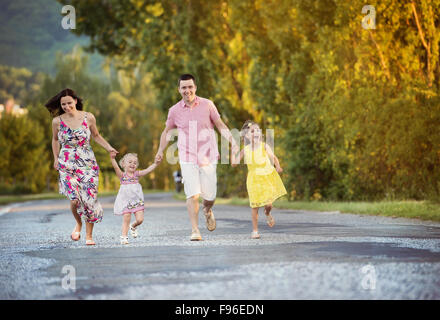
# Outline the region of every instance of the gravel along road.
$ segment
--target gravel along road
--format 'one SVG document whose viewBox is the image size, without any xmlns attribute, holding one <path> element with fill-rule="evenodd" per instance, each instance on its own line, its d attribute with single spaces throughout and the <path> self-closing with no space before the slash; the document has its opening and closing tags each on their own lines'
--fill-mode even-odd
<svg viewBox="0 0 440 320">
<path fill-rule="evenodd" d="M 214 211 L 217 221 L 217 229 L 211 233 L 206 229 L 203 214 L 199 217 L 203 241 L 190 241 L 190 223 L 184 202 L 173 199 L 170 193 L 145 194 L 146 207 L 144 223 L 139 228 L 139 237 L 135 239 L 129 237 L 130 245 L 120 245 L 121 218 L 113 215 L 113 197 L 100 198 L 104 208 L 104 220 L 95 226 L 94 237 L 97 245 L 89 248 L 85 244 L 85 227 L 80 241 L 74 243 L 69 236 L 75 224 L 67 200 L 47 200 L 22 203 L 0 210 L 0 299 L 168 299 L 173 300 L 238 299 L 242 300 L 281 299 L 440 299 L 440 223 L 394 218 L 345 214 L 334 212 L 317 212 L 273 209 L 276 226 L 269 228 L 266 224 L 263 213 L 259 214 L 261 239 L 251 239 L 251 217 L 250 208 L 234 206 L 216 205 Z"/>
</svg>

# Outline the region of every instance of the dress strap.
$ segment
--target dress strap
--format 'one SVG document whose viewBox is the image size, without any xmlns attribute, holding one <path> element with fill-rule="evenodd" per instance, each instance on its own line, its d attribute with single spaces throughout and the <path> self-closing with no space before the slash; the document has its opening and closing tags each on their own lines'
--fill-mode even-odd
<svg viewBox="0 0 440 320">
<path fill-rule="evenodd" d="M 59 115 L 60 123 L 59 129 L 60 127 L 61 129 L 61 125 L 65 123 L 64 122 L 62 118 L 61 119 L 61 115 Z"/>
<path fill-rule="evenodd" d="M 87 117 L 87 113 L 88 112 L 84 111 L 84 115 L 83 122 L 82 121 L 81 126 L 85 126 L 86 130 L 88 128 Z"/>
</svg>

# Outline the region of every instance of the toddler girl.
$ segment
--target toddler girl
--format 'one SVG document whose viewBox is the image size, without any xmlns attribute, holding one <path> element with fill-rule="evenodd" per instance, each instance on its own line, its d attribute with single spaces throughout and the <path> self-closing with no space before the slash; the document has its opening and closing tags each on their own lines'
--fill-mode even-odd
<svg viewBox="0 0 440 320">
<path fill-rule="evenodd" d="M 241 160 L 244 156 L 244 162 L 248 168 L 247 182 L 246 183 L 252 214 L 253 231 L 251 235 L 251 239 L 259 239 L 258 226 L 258 209 L 263 206 L 269 228 L 274 226 L 275 222 L 271 214 L 272 206 L 273 201 L 287 193 L 282 181 L 278 173 L 282 172 L 278 159 L 274 154 L 270 147 L 265 143 L 263 143 L 263 138 L 260 127 L 253 121 L 247 120 L 243 126 L 241 132 L 244 142 L 244 148 L 241 150 L 238 159 L 236 154 L 232 154 L 232 162 L 231 164 L 234 168 Z"/>
<path fill-rule="evenodd" d="M 135 238 L 138 236 L 137 227 L 143 222 L 144 212 L 144 197 L 141 184 L 139 182 L 139 178 L 153 171 L 157 167 L 157 163 L 154 163 L 144 170 L 136 170 L 138 166 L 138 158 L 136 153 L 126 153 L 119 162 L 124 171 L 121 171 L 115 159 L 115 154 L 111 154 L 111 161 L 115 171 L 120 181 L 121 185 L 114 204 L 114 214 L 123 216 L 122 232 L 121 239 L 121 244 L 128 244 L 128 229 L 130 228 L 131 235 Z M 135 221 L 130 227 L 131 214 L 135 215 Z"/>
</svg>

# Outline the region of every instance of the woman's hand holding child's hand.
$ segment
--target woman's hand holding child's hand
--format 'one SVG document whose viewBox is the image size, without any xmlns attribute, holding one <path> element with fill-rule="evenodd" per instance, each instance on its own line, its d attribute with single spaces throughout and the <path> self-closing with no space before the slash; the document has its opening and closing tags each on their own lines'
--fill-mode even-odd
<svg viewBox="0 0 440 320">
<path fill-rule="evenodd" d="M 112 148 L 113 149 L 108 150 L 108 151 L 110 154 L 111 159 L 115 159 L 117 154 L 118 154 L 118 151 Z"/>
</svg>

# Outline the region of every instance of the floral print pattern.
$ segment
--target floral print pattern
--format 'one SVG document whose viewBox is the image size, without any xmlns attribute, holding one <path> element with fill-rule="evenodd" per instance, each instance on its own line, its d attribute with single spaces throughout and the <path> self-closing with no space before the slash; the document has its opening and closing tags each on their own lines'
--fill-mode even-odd
<svg viewBox="0 0 440 320">
<path fill-rule="evenodd" d="M 60 116 L 60 126 L 58 134 L 58 138 L 61 145 L 61 149 L 58 157 L 59 185 L 59 192 L 69 198 L 69 200 L 80 200 L 76 211 L 86 222 L 95 223 L 102 221 L 103 211 L 102 207 L 97 199 L 99 178 L 99 167 L 92 149 L 90 143 L 91 132 L 87 123 L 87 113 L 85 113 L 84 119 L 81 125 L 78 129 L 72 129 L 68 127 Z"/>
</svg>

